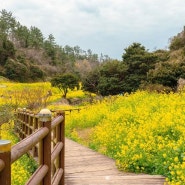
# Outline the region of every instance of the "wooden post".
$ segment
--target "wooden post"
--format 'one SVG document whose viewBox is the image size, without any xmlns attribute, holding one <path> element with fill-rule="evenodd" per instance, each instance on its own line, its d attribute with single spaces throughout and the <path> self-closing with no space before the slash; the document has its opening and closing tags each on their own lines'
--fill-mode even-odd
<svg viewBox="0 0 185 185">
<path fill-rule="evenodd" d="M 58 129 L 58 126 L 56 126 L 53 130 L 52 128 L 51 134 L 51 138 L 52 136 L 51 140 L 51 144 L 52 152 L 58 140 L 55 138 L 57 138 L 56 134 Z M 51 173 L 52 179 L 56 171 L 56 166 L 58 163 L 57 162 L 53 162 L 51 165 Z M 58 162 L 58 157 L 55 161 L 57 160 Z"/>
<path fill-rule="evenodd" d="M 0 184 L 5 185 L 11 185 L 11 142 L 8 140 L 0 140 L 0 159 L 4 161 L 5 166 L 1 172 L 0 173 Z"/>
<path fill-rule="evenodd" d="M 38 157 L 37 147 L 35 145 L 32 149 L 33 158 L 34 157 Z M 36 117 L 33 117 L 32 123 L 33 122 L 32 124 L 33 128 L 32 133 L 35 132 L 36 128 L 35 130 L 36 124 Z"/>
<path fill-rule="evenodd" d="M 34 122 L 34 131 L 36 131 L 39 127 L 39 122 L 38 124 L 39 120 L 38 122 L 38 116 L 35 116 L 34 119 L 35 119 Z M 39 149 L 38 145 L 36 146 L 35 147 L 35 157 L 39 157 Z"/>
<path fill-rule="evenodd" d="M 65 170 L 64 172 L 65 165 L 64 160 L 65 162 L 65 112 L 63 111 L 59 112 L 58 111 L 57 115 L 62 115 L 64 117 L 63 122 L 59 124 L 59 127 L 57 131 L 57 139 L 58 141 L 62 141 L 63 145 L 63 147 L 59 155 L 59 168 L 62 168 L 63 170 L 63 174 L 61 179 L 59 183 L 59 185 L 64 185 L 65 181 L 64 182 L 65 178 Z"/>
<path fill-rule="evenodd" d="M 25 139 L 28 135 L 28 125 L 29 115 L 27 110 L 25 113 L 25 123 L 24 121 L 25 129 L 24 131 L 25 135 Z"/>
<path fill-rule="evenodd" d="M 14 130 L 16 134 L 18 131 L 18 121 L 17 121 L 19 118 L 19 111 L 18 113 L 19 109 L 18 108 L 18 112 L 17 110 L 14 115 L 16 118 L 14 122 Z"/>
<path fill-rule="evenodd" d="M 40 160 L 39 158 L 40 165 L 47 165 L 48 167 L 48 171 L 41 184 L 44 185 L 51 185 L 51 114 L 50 110 L 46 109 L 42 109 L 38 115 L 39 115 L 39 118 L 40 126 L 47 127 L 49 129 L 49 133 L 47 135 L 43 140 L 40 146 Z"/>
<path fill-rule="evenodd" d="M 26 108 L 23 108 L 23 116 L 22 129 L 22 139 L 26 138 L 25 133 L 26 135 L 26 116 L 27 118 L 26 112 Z"/>
</svg>

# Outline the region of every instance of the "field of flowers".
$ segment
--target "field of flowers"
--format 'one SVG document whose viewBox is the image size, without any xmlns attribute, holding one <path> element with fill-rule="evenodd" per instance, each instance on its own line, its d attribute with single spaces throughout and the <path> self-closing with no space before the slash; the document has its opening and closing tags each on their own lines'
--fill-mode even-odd
<svg viewBox="0 0 185 185">
<path fill-rule="evenodd" d="M 23 156 L 12 164 L 12 169 L 11 174 L 12 180 L 11 184 L 14 185 L 24 185 L 27 180 L 29 179 L 30 175 L 34 172 L 37 167 L 37 164 L 31 159 L 26 155 Z M 18 141 L 18 139 L 13 133 L 12 127 L 13 128 L 11 124 L 3 124 L 1 128 L 1 139 L 8 140 L 10 140 L 12 145 L 16 144 Z"/>
<path fill-rule="evenodd" d="M 13 118 L 13 109 L 19 108 L 23 108 L 28 106 L 32 106 L 32 103 L 35 102 L 40 106 L 33 110 L 37 113 L 42 108 L 47 106 L 51 109 L 71 109 L 72 107 L 68 105 L 52 105 L 51 103 L 57 101 L 61 99 L 61 92 L 57 88 L 53 88 L 49 82 L 43 83 L 14 83 L 6 81 L 0 79 L 0 125 L 3 124 L 0 127 L 0 139 L 10 140 L 12 145 L 16 144 L 18 142 L 18 138 L 14 135 L 13 130 L 13 123 L 3 123 L 9 118 Z M 12 185 L 24 185 L 36 168 L 36 163 L 26 155 L 23 155 L 20 159 L 13 163 L 12 168 Z M 80 90 L 76 91 L 69 91 L 68 98 L 80 97 L 78 98 L 84 97 L 84 93 Z M 48 91 L 51 90 L 52 94 L 48 99 L 44 99 Z"/>
<path fill-rule="evenodd" d="M 67 117 L 66 126 L 66 132 L 67 136 L 115 159 L 118 167 L 121 170 L 139 173 L 158 174 L 165 175 L 167 180 L 172 185 L 184 185 L 185 179 L 185 94 L 181 93 L 182 94 L 162 94 L 142 92 L 137 92 L 129 95 L 125 94 L 124 96 L 112 97 L 108 97 L 101 102 L 98 102 L 93 105 L 81 110 L 80 113 L 76 112 Z"/>
<path fill-rule="evenodd" d="M 10 104 L 14 106 L 15 108 L 22 107 L 20 108 L 27 107 L 33 109 L 36 111 L 38 111 L 42 108 L 50 105 L 51 107 L 51 103 L 54 102 L 61 100 L 62 96 L 62 95 L 58 88 L 52 87 L 50 83 L 49 82 L 29 83 L 17 83 L 5 82 L 0 80 L 0 105 L 5 104 Z M 70 91 L 70 89 L 67 95 L 67 98 L 71 99 L 72 98 L 82 98 L 86 95 L 85 94 L 82 90 L 76 90 Z M 51 91 L 51 96 L 47 97 L 48 91 Z M 35 105 L 40 105 L 36 107 Z"/>
<path fill-rule="evenodd" d="M 160 174 L 166 176 L 167 181 L 172 185 L 184 185 L 185 179 L 185 93 L 179 93 L 161 94 L 153 93 L 149 93 L 142 91 L 131 94 L 126 94 L 122 96 L 111 96 L 95 102 L 92 104 L 81 107 L 80 112 L 74 111 L 70 114 L 66 116 L 66 135 L 71 138 L 100 152 L 114 159 L 117 165 L 120 170 L 139 173 Z M 53 103 L 61 99 L 61 94 L 58 89 L 51 87 L 50 83 L 41 83 L 25 84 L 6 82 L 0 82 L 0 105 L 13 105 L 15 108 L 30 105 L 34 101 L 41 104 L 42 107 L 46 106 L 50 109 L 70 109 L 74 107 L 67 105 Z M 35 164 L 24 155 L 20 160 L 14 163 L 12 167 L 12 175 L 13 185 L 22 185 L 35 169 Z M 1 135 L 3 139 L 10 139 L 14 145 L 17 141 L 16 137 L 8 129 L 4 128 L 7 124 L 2 127 Z M 72 98 L 76 97 L 81 98 L 85 96 L 83 91 L 69 91 L 68 98 Z M 43 102 L 43 98 L 50 89 L 53 95 L 47 99 L 47 103 Z"/>
</svg>

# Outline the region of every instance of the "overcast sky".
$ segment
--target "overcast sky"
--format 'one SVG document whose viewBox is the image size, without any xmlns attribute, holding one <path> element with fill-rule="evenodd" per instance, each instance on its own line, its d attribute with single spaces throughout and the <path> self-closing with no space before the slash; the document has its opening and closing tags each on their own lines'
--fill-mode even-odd
<svg viewBox="0 0 185 185">
<path fill-rule="evenodd" d="M 120 59 L 125 49 L 134 42 L 138 42 L 145 46 L 145 48 L 151 51 L 158 49 L 166 49 L 169 45 L 169 38 L 182 31 L 185 24 L 185 0 L 23 0 L 25 1 L 17 0 L 0 0 L 0 4 L 1 10 L 4 9 L 13 13 L 13 16 L 23 25 L 28 27 L 33 26 L 39 28 L 46 38 L 50 33 L 54 36 L 58 45 L 65 46 L 65 45 L 74 46 L 78 45 L 83 50 L 91 49 L 94 53 L 108 55 L 112 58 L 116 59 Z"/>
</svg>

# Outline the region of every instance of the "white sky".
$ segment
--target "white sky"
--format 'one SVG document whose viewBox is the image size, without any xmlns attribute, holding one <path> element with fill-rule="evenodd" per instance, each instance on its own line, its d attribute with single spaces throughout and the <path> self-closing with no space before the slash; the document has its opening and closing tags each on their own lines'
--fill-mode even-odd
<svg viewBox="0 0 185 185">
<path fill-rule="evenodd" d="M 167 49 L 171 37 L 182 31 L 185 24 L 185 0 L 23 0 L 25 1 L 17 0 L 0 0 L 0 10 L 5 9 L 13 13 L 13 16 L 23 25 L 28 27 L 33 26 L 39 28 L 46 38 L 50 33 L 54 36 L 58 45 L 65 46 L 65 45 L 74 46 L 78 45 L 83 50 L 91 49 L 93 53 L 109 55 L 112 58 L 117 59 L 121 59 L 124 49 L 126 48 L 134 42 L 138 42 L 145 46 L 145 48 L 151 51 L 157 49 Z"/>
</svg>

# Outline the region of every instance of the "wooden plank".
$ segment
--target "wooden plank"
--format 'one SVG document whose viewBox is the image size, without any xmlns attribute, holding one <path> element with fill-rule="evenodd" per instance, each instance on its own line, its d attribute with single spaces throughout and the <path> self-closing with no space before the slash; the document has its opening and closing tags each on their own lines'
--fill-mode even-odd
<svg viewBox="0 0 185 185">
<path fill-rule="evenodd" d="M 65 144 L 66 148 L 65 155 L 65 184 L 68 185 L 110 185 L 108 184 L 117 185 L 163 185 L 165 181 L 164 177 L 160 175 L 155 175 L 137 174 L 122 172 L 117 169 L 114 160 L 107 157 L 94 151 L 66 138 L 66 142 Z"/>
</svg>

